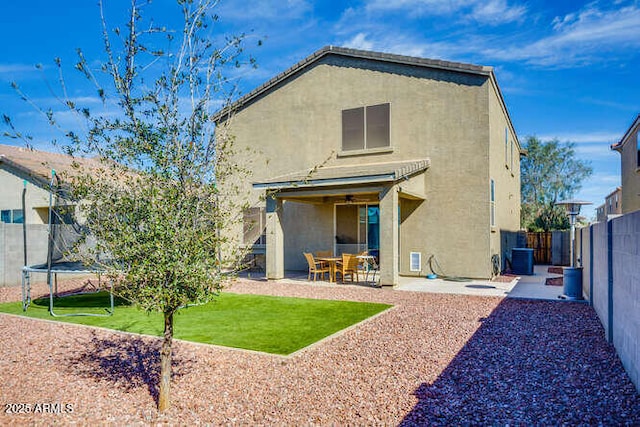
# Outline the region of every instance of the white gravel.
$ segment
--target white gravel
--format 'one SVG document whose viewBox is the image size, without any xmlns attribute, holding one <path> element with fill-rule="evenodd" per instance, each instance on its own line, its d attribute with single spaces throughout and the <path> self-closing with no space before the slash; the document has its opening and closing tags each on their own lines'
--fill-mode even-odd
<svg viewBox="0 0 640 427">
<path fill-rule="evenodd" d="M 603 339 L 603 331 L 591 307 L 577 303 L 510 300 L 500 298 L 406 292 L 337 285 L 327 286 L 241 280 L 232 286 L 231 292 L 392 303 L 396 308 L 289 358 L 176 341 L 171 409 L 159 415 L 155 408 L 159 339 L 66 324 L 0 315 L 0 425 L 96 424 L 133 425 L 137 424 L 344 425 L 479 425 L 550 425 L 567 424 L 640 425 L 640 397 L 625 373 L 612 347 Z M 0 288 L 0 301 L 19 300 L 19 288 Z M 8 414 L 6 409 L 22 409 L 31 413 Z M 46 289 L 34 287 L 34 295 Z"/>
</svg>

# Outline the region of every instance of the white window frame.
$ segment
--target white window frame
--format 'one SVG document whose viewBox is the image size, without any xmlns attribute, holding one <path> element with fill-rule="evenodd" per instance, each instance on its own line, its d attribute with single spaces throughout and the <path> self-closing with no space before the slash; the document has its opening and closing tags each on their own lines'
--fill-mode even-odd
<svg viewBox="0 0 640 427">
<path fill-rule="evenodd" d="M 411 272 L 418 272 L 422 271 L 422 269 L 421 252 L 410 252 L 409 266 Z M 414 257 L 416 257 L 417 255 L 417 268 L 414 268 Z"/>
<path fill-rule="evenodd" d="M 363 109 L 363 143 L 362 148 L 345 149 L 344 139 L 344 135 L 342 135 L 341 146 L 341 152 L 347 153 L 365 151 L 389 150 L 391 146 L 391 104 L 387 102 L 382 104 L 369 105 L 360 107 L 350 108 L 342 110 L 342 115 L 341 119 L 342 121 L 341 126 L 344 127 L 344 121 L 343 117 L 345 111 Z M 388 133 L 388 141 L 387 145 L 380 147 L 369 147 L 367 143 L 367 135 L 368 123 L 367 112 L 369 108 L 383 106 L 388 105 L 387 127 Z"/>
<path fill-rule="evenodd" d="M 25 219 L 25 214 L 23 210 L 21 209 L 2 209 L 2 213 L 8 212 L 9 217 L 9 221 L 5 223 L 24 223 Z M 16 222 L 16 217 L 18 217 L 17 213 L 21 213 L 22 221 L 20 222 Z M 6 222 L 1 220 L 0 220 L 0 222 Z"/>
<path fill-rule="evenodd" d="M 514 160 L 514 142 L 511 138 L 510 143 L 510 168 L 513 173 L 513 169 L 514 165 L 513 166 Z"/>
</svg>

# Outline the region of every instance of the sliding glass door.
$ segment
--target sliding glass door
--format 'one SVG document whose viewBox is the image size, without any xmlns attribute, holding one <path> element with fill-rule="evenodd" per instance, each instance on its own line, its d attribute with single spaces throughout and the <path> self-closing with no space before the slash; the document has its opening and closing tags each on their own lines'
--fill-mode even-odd
<svg viewBox="0 0 640 427">
<path fill-rule="evenodd" d="M 379 205 L 375 204 L 336 204 L 335 209 L 334 225 L 335 231 L 335 252 L 337 256 L 343 253 L 359 253 L 367 250 L 371 255 L 378 256 L 379 248 Z"/>
</svg>

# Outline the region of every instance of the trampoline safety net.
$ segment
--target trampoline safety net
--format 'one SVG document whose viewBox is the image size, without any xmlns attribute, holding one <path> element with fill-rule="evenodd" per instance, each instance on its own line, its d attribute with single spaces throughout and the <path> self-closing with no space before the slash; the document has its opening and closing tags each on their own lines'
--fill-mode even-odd
<svg viewBox="0 0 640 427">
<path fill-rule="evenodd" d="M 58 274 L 94 275 L 98 276 L 98 286 L 85 286 L 73 294 L 86 293 L 87 288 L 91 287 L 92 292 L 100 291 L 100 276 L 103 271 L 98 265 L 87 265 L 77 260 L 79 254 L 91 247 L 91 241 L 87 227 L 80 224 L 75 213 L 76 205 L 71 202 L 67 191 L 60 181 L 56 172 L 52 169 L 49 187 L 49 201 L 47 230 L 48 242 L 46 259 L 41 259 L 39 263 L 27 264 L 27 245 L 26 224 L 24 231 L 24 258 L 25 264 L 22 270 L 22 300 L 23 310 L 26 311 L 31 302 L 31 276 L 35 273 L 45 273 L 49 292 L 49 311 L 52 316 L 109 316 L 113 313 L 114 301 L 111 282 L 107 284 L 109 292 L 110 306 L 105 308 L 106 313 L 88 313 L 82 312 L 59 314 L 55 312 L 54 302 L 58 292 L 58 283 L 57 278 Z M 26 183 L 23 192 L 23 208 L 26 212 L 25 201 Z"/>
</svg>

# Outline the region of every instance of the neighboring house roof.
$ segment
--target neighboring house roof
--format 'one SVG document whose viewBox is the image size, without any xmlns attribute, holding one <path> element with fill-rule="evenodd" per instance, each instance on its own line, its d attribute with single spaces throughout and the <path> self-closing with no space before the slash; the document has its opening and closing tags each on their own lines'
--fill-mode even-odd
<svg viewBox="0 0 640 427">
<path fill-rule="evenodd" d="M 288 79 L 302 72 L 307 68 L 321 59 L 329 55 L 334 55 L 362 59 L 442 70 L 461 73 L 485 76 L 491 80 L 495 88 L 514 135 L 516 135 L 501 92 L 497 84 L 492 67 L 456 62 L 408 56 L 331 46 L 325 46 L 283 72 L 279 74 L 230 105 L 215 113 L 212 119 L 216 122 L 224 121 L 233 113 L 247 106 L 260 97 L 273 90 L 279 85 Z M 519 141 L 520 154 L 526 154 L 520 146 Z"/>
<path fill-rule="evenodd" d="M 606 196 L 605 199 L 609 198 L 617 193 L 621 192 L 622 191 L 622 187 L 618 186 L 618 187 Z"/>
<path fill-rule="evenodd" d="M 27 177 L 33 179 L 36 184 L 43 186 L 48 185 L 52 175 L 51 170 L 55 170 L 58 176 L 62 173 L 72 173 L 76 170 L 73 165 L 78 164 L 90 167 L 98 167 L 99 161 L 95 159 L 75 157 L 67 155 L 36 150 L 23 147 L 4 145 L 0 144 L 0 166 L 5 165 Z"/>
<path fill-rule="evenodd" d="M 637 115 L 639 116 L 637 116 L 632 124 L 625 133 L 623 137 L 617 142 L 611 145 L 610 147 L 612 150 L 621 151 L 621 150 L 623 146 L 629 138 L 634 131 L 634 130 L 640 126 L 640 114 Z"/>
<path fill-rule="evenodd" d="M 427 169 L 430 165 L 430 159 L 420 159 L 416 160 L 378 163 L 359 165 L 324 167 L 314 168 L 283 175 L 261 182 L 254 183 L 253 187 L 257 189 L 266 189 L 273 190 L 342 185 L 352 185 L 373 183 L 396 182 L 410 177 Z"/>
</svg>

